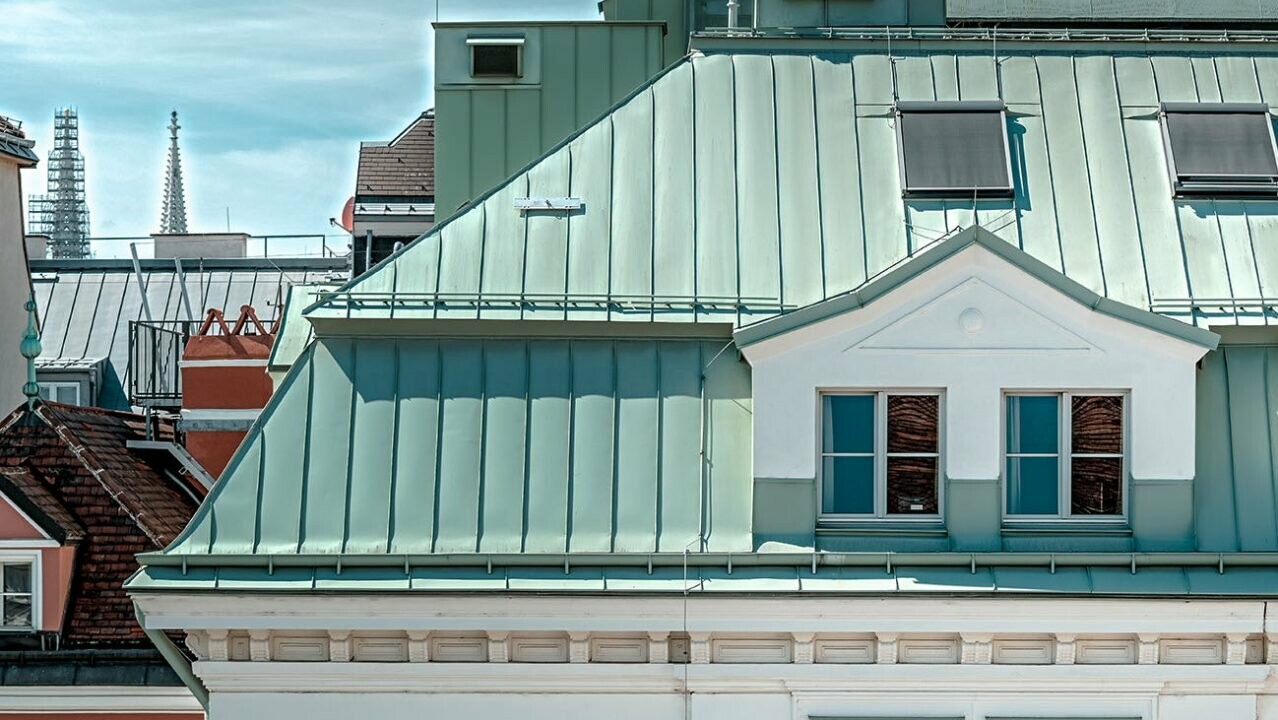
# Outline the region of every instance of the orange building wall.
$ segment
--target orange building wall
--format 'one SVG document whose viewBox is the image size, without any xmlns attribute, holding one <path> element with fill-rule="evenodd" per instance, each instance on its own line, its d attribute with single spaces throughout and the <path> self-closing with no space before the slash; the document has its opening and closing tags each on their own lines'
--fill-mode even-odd
<svg viewBox="0 0 1278 720">
<path fill-rule="evenodd" d="M 31 553 L 40 555 L 40 586 L 38 594 L 40 601 L 40 630 L 57 631 L 61 629 L 62 617 L 67 605 L 74 566 L 75 546 L 36 548 L 33 543 L 32 547 L 24 548 L 20 545 L 4 548 L 9 551 Z M 0 540 L 13 541 L 43 541 L 48 540 L 40 529 L 29 522 L 7 499 L 0 497 Z"/>
<path fill-rule="evenodd" d="M 247 433 L 242 431 L 189 431 L 186 436 L 185 446 L 188 452 L 199 461 L 201 466 L 214 478 L 219 477 Z"/>
<path fill-rule="evenodd" d="M 9 540 L 45 540 L 45 536 L 38 527 L 33 526 L 6 498 L 0 497 L 0 539 Z"/>
</svg>

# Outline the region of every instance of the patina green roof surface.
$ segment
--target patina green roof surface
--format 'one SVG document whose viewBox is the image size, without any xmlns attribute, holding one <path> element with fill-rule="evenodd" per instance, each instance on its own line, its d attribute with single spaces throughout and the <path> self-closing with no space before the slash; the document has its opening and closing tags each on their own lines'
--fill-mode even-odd
<svg viewBox="0 0 1278 720">
<path fill-rule="evenodd" d="M 1182 301 L 1267 297 L 1278 294 L 1278 204 L 1224 199 L 1173 200 L 1157 111 L 1161 102 L 1266 102 L 1278 97 L 1278 42 L 1237 43 L 1078 43 L 942 40 L 893 42 L 843 41 L 790 45 L 791 53 L 775 50 L 785 40 L 702 40 L 738 46 L 692 57 L 654 79 L 598 122 L 419 240 L 310 313 L 316 315 L 750 321 L 847 292 L 956 228 L 979 224 L 1102 297 L 1198 322 L 1265 322 L 1272 313 L 1202 302 L 1192 315 Z M 900 195 L 893 107 L 897 100 L 1000 100 L 1007 104 L 1016 196 L 1007 200 L 912 200 Z M 581 198 L 584 207 L 572 212 L 518 212 L 513 200 L 524 196 Z"/>
<path fill-rule="evenodd" d="M 600 326 L 562 321 L 639 321 L 608 326 L 650 334 L 649 321 L 746 325 L 854 291 L 961 227 L 976 224 L 1130 316 L 1171 299 L 1256 299 L 1278 286 L 1278 208 L 1274 202 L 1172 200 L 1156 113 L 1159 101 L 1255 101 L 1278 97 L 1278 44 L 1074 46 L 999 44 L 939 43 L 894 45 L 892 59 L 880 44 L 802 54 L 755 52 L 698 56 L 672 67 L 604 118 L 341 292 L 326 297 L 306 312 L 324 332 L 302 355 L 189 529 L 132 587 L 284 587 L 345 589 L 674 588 L 670 568 L 593 569 L 564 555 L 705 552 L 766 556 L 752 535 L 750 370 L 727 340 L 586 338 Z M 1270 348 L 1224 346 L 1209 356 L 1200 375 L 1199 480 L 1194 483 L 1194 551 L 1278 551 Z M 912 201 L 900 197 L 892 115 L 893 94 L 903 99 L 1006 99 L 1010 116 L 1018 193 L 1014 201 Z M 1260 586 L 1250 568 L 1077 568 L 1056 576 L 1047 568 L 902 570 L 889 560 L 882 591 L 953 589 L 935 577 L 960 578 L 978 592 L 1066 587 L 1063 592 L 1250 593 Z M 498 322 L 505 338 L 466 339 L 432 325 L 433 337 L 385 337 L 426 317 L 474 329 L 490 320 L 542 319 L 562 337 L 531 339 Z M 814 587 L 801 567 L 736 569 L 728 559 L 717 587 L 794 590 Z M 1202 301 L 1196 323 L 1266 323 L 1273 319 L 1262 303 L 1216 311 Z M 568 213 L 516 212 L 514 197 L 582 197 L 584 209 Z M 521 553 L 540 568 L 488 571 L 484 556 Z M 865 588 L 853 570 L 820 569 L 832 590 Z M 210 553 L 228 567 L 160 567 Z M 414 567 L 412 556 L 452 556 L 458 567 Z M 376 568 L 339 565 L 355 556 L 382 564 Z M 1211 342 L 1206 333 L 1184 328 L 1185 337 Z"/>
<path fill-rule="evenodd" d="M 245 591 L 264 590 L 287 592 L 325 591 L 514 592 L 566 592 L 706 593 L 725 592 L 883 594 L 1022 594 L 1027 592 L 1075 595 L 1162 595 L 1263 596 L 1278 593 L 1278 572 L 1272 567 L 1228 567 L 1223 573 L 1216 567 L 1146 567 L 1133 573 L 1129 567 L 1050 567 L 1046 557 L 1040 566 L 940 567 L 897 565 L 890 567 L 819 567 L 815 572 L 807 567 L 689 567 L 686 574 L 679 566 L 658 568 L 593 566 L 562 568 L 499 566 L 489 569 L 478 567 L 342 568 L 216 568 L 147 567 L 130 581 L 131 590 Z"/>
<path fill-rule="evenodd" d="M 319 339 L 303 355 L 185 533 L 167 552 L 181 554 L 332 554 L 522 552 L 539 553 L 752 550 L 749 366 L 724 342 L 625 340 L 455 340 Z"/>
</svg>

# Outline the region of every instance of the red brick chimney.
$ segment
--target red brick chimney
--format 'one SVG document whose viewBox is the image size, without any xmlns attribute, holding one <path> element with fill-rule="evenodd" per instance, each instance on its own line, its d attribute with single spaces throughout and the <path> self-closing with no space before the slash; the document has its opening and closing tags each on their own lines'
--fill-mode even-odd
<svg viewBox="0 0 1278 720">
<path fill-rule="evenodd" d="M 182 416 L 187 450 L 214 478 L 221 474 L 259 412 L 266 404 L 272 394 L 272 383 L 267 371 L 267 363 L 274 339 L 274 327 L 268 333 L 251 306 L 243 306 L 233 327 L 228 327 L 220 310 L 210 309 L 199 331 L 189 339 L 184 350 L 182 364 Z"/>
</svg>

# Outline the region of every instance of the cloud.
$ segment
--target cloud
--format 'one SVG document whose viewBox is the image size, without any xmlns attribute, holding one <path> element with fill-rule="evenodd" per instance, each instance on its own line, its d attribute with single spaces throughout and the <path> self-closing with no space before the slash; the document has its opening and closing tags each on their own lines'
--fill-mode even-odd
<svg viewBox="0 0 1278 720">
<path fill-rule="evenodd" d="M 329 232 L 328 221 L 352 190 L 358 141 L 390 138 L 431 102 L 433 0 L 379 0 L 361 3 L 333 0 L 0 0 L 0 77 L 7 79 L 0 112 L 21 118 L 43 157 L 52 142 L 52 110 L 65 104 L 79 108 L 93 235 L 145 235 L 157 226 L 169 110 L 180 111 L 187 192 L 194 227 L 213 230 L 225 228 L 225 206 L 232 206 L 232 226 L 253 232 Z M 587 18 L 596 16 L 595 0 L 439 0 L 443 20 Z M 43 167 L 24 176 L 28 192 L 40 192 L 44 187 Z"/>
</svg>

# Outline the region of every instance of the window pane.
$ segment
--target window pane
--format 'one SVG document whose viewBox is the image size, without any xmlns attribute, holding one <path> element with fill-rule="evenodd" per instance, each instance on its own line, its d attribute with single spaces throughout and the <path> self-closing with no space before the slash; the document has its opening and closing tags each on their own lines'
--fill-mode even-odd
<svg viewBox="0 0 1278 720">
<path fill-rule="evenodd" d="M 823 399 L 823 436 L 822 451 L 828 453 L 872 453 L 874 449 L 874 413 L 875 397 L 871 395 L 825 395 Z"/>
<path fill-rule="evenodd" d="M 4 579 L 3 591 L 7 593 L 29 593 L 31 590 L 30 578 L 31 570 L 31 565 L 12 564 L 14 565 L 5 565 L 3 569 Z"/>
<path fill-rule="evenodd" d="M 31 612 L 31 596 L 6 596 L 3 601 L 3 626 L 8 627 L 30 627 L 32 623 Z"/>
<path fill-rule="evenodd" d="M 67 404 L 75 405 L 79 404 L 79 385 L 63 385 L 56 388 L 56 402 Z"/>
<path fill-rule="evenodd" d="M 1122 426 L 1123 398 L 1119 396 L 1072 396 L 1071 446 L 1074 453 L 1095 454 L 1121 454 L 1123 450 Z"/>
<path fill-rule="evenodd" d="M 889 396 L 887 401 L 888 409 L 888 445 L 887 449 L 889 453 L 937 452 L 938 444 L 938 420 L 939 400 L 938 396 Z"/>
<path fill-rule="evenodd" d="M 1270 137 L 1270 118 L 1268 113 L 1257 112 L 1241 113 L 1186 113 L 1168 112 L 1167 126 L 1177 172 L 1180 176 L 1278 175 L 1278 170 Z"/>
<path fill-rule="evenodd" d="M 887 463 L 887 514 L 938 514 L 937 479 L 937 458 L 888 458 Z"/>
<path fill-rule="evenodd" d="M 1008 515 L 1058 515 L 1058 457 L 1034 458 L 1007 458 L 1006 482 Z"/>
<path fill-rule="evenodd" d="M 1006 420 L 1007 430 L 1007 453 L 1038 453 L 1053 454 L 1058 452 L 1059 428 L 1059 396 L 1017 396 L 1007 396 Z"/>
<path fill-rule="evenodd" d="M 923 112 L 902 112 L 900 119 L 907 190 L 963 190 L 1008 188 L 1010 184 L 1007 173 L 1007 160 L 1002 113 L 995 111 L 973 112 Z"/>
<path fill-rule="evenodd" d="M 518 72 L 518 66 L 520 46 L 513 44 L 495 44 L 493 45 L 476 45 L 472 47 L 473 57 L 473 76 L 516 76 Z"/>
<path fill-rule="evenodd" d="M 874 512 L 874 459 L 870 457 L 827 457 L 823 459 L 822 484 L 822 509 L 823 513 L 848 514 L 870 514 Z"/>
<path fill-rule="evenodd" d="M 1071 512 L 1075 515 L 1120 515 L 1122 511 L 1122 458 L 1073 458 L 1072 463 L 1072 487 Z"/>
</svg>

